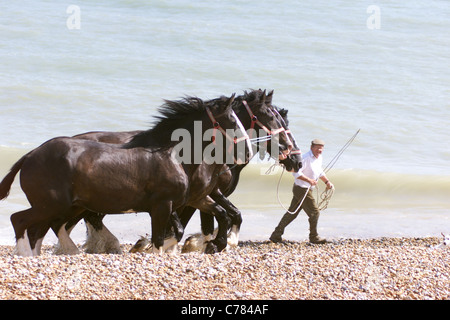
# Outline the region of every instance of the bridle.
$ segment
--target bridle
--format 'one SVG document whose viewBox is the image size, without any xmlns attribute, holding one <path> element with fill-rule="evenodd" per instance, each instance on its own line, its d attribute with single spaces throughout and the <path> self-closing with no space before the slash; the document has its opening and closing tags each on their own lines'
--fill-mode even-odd
<svg viewBox="0 0 450 320">
<path fill-rule="evenodd" d="M 251 119 L 250 129 L 254 129 L 255 125 L 256 124 L 264 130 L 267 134 L 269 136 L 275 135 L 285 131 L 285 128 L 281 127 L 273 130 L 269 130 L 266 126 L 261 123 L 257 117 L 252 111 L 248 104 L 245 100 L 243 100 L 243 104 L 247 111 Z M 286 133 L 287 138 L 290 142 L 290 140 Z"/>
<path fill-rule="evenodd" d="M 212 112 L 209 107 L 206 107 L 206 111 L 213 125 L 213 133 L 212 137 L 213 143 L 215 143 L 217 130 L 218 130 L 223 134 L 225 138 L 231 142 L 232 144 L 230 144 L 229 151 L 231 151 L 233 147 L 233 144 L 235 145 L 239 143 L 240 142 L 245 141 L 250 139 L 249 137 L 243 128 L 243 127 L 239 119 L 236 115 L 234 111 L 232 109 L 232 115 L 236 120 L 241 130 L 243 136 L 239 138 L 235 137 L 231 137 L 215 118 Z"/>
<path fill-rule="evenodd" d="M 288 137 L 292 143 L 293 147 L 293 149 L 291 150 L 289 155 L 294 155 L 298 154 L 301 155 L 302 153 L 300 149 L 299 148 L 295 149 L 294 149 L 297 144 L 295 138 L 290 129 L 287 128 L 287 125 L 283 118 L 280 114 L 275 108 L 271 108 L 272 113 L 276 113 L 278 116 L 277 118 L 282 122 L 282 126 L 285 130 L 285 132 L 286 134 L 291 136 L 291 138 Z"/>
</svg>

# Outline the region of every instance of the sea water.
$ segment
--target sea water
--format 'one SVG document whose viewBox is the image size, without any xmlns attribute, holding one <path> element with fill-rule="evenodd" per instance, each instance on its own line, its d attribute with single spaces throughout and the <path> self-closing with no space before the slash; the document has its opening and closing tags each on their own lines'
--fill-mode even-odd
<svg viewBox="0 0 450 320">
<path fill-rule="evenodd" d="M 176 99 L 188 95 L 209 99 L 222 95 L 241 94 L 249 88 L 274 90 L 273 104 L 289 110 L 290 127 L 303 151 L 308 151 L 311 139 L 318 138 L 325 140 L 324 163 L 328 163 L 357 130 L 362 130 L 327 175 L 337 188 L 327 209 L 322 212 L 319 222 L 319 233 L 326 237 L 438 236 L 450 232 L 450 150 L 448 129 L 450 122 L 450 8 L 446 0 L 395 2 L 367 1 L 177 1 L 27 1 L 0 2 L 0 177 L 4 176 L 21 156 L 51 138 L 96 130 L 120 131 L 150 128 L 163 99 Z M 244 170 L 237 189 L 230 199 L 241 209 L 244 220 L 240 239 L 267 239 L 290 203 L 293 177 L 280 169 L 265 175 L 271 161 L 250 163 Z M 150 231 L 150 218 L 147 213 L 107 216 L 105 223 L 122 242 L 133 242 Z M 20 187 L 17 176 L 9 197 L 0 202 L 0 244 L 14 244 L 14 234 L 9 218 L 12 213 L 26 209 L 29 205 Z M 305 240 L 309 234 L 306 215 L 302 214 L 286 230 L 285 238 L 295 240 Z M 76 242 L 83 242 L 85 230 L 81 223 L 72 233 Z M 187 233 L 200 231 L 198 213 L 188 226 Z M 54 236 L 49 235 L 45 242 L 55 242 Z"/>
</svg>

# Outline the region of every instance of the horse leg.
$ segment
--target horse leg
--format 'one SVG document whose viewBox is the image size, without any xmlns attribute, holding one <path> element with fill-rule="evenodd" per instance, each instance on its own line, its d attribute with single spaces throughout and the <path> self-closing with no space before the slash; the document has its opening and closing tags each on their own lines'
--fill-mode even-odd
<svg viewBox="0 0 450 320">
<path fill-rule="evenodd" d="M 211 198 L 215 201 L 225 209 L 226 209 L 228 214 L 231 218 L 231 224 L 232 222 L 231 230 L 228 236 L 228 245 L 236 247 L 238 244 L 240 227 L 242 223 L 242 216 L 240 212 L 231 202 L 228 198 L 218 191 L 212 194 L 211 193 Z"/>
<path fill-rule="evenodd" d="M 165 241 L 165 235 L 166 228 L 172 213 L 172 201 L 156 201 L 150 212 L 152 228 L 152 237 L 153 253 L 158 253 L 163 254 L 165 247 L 167 248 L 173 242 L 173 238 L 172 240 Z M 166 246 L 163 245 L 166 242 Z"/>
<path fill-rule="evenodd" d="M 179 219 L 184 229 L 186 227 L 193 215 L 197 209 L 189 206 L 186 207 L 185 206 L 181 213 L 178 213 Z"/>
<path fill-rule="evenodd" d="M 63 225 L 58 224 L 59 227 L 52 227 L 53 230 L 58 238 L 59 242 L 59 246 L 55 249 L 54 253 L 59 255 L 63 254 L 72 255 L 79 254 L 80 252 L 78 248 L 72 240 L 69 235 L 66 229 L 66 223 L 62 224 Z"/>
<path fill-rule="evenodd" d="M 24 256 L 33 256 L 32 249 L 29 240 L 27 231 L 23 221 L 29 213 L 30 215 L 34 208 L 31 208 L 26 210 L 15 213 L 11 215 L 10 219 L 14 229 L 16 238 L 16 245 L 14 253 L 15 255 Z"/>
<path fill-rule="evenodd" d="M 60 254 L 58 255 L 66 254 L 71 254 L 65 250 L 69 249 L 69 251 L 73 249 L 73 247 L 67 239 L 70 235 L 71 232 L 77 223 L 81 220 L 82 216 L 76 216 L 75 218 L 69 219 L 67 223 L 65 223 L 64 227 L 66 231 L 66 235 L 62 234 L 63 239 L 64 237 L 65 245 L 61 244 L 61 241 L 58 235 L 59 231 L 59 227 L 56 228 L 58 229 L 53 229 L 54 233 L 58 236 L 58 241 L 56 245 L 54 246 L 53 250 L 55 254 Z"/>
<path fill-rule="evenodd" d="M 30 226 L 27 231 L 28 236 L 33 255 L 34 256 L 40 255 L 41 251 L 41 249 L 44 237 L 48 231 L 50 227 L 48 223 L 47 222 L 36 225 Z"/>
<path fill-rule="evenodd" d="M 61 214 L 56 218 L 51 221 L 50 226 L 58 238 L 59 242 L 59 247 L 55 249 L 55 254 L 64 254 L 71 255 L 78 254 L 81 252 L 72 240 L 69 235 L 71 228 L 70 227 L 66 229 L 66 226 L 69 221 L 72 221 L 85 210 L 84 208 L 72 206 L 63 210 Z"/>
<path fill-rule="evenodd" d="M 86 211 L 84 215 L 84 219 L 86 224 L 87 234 L 87 238 L 85 243 L 83 246 L 87 253 L 104 253 L 121 254 L 122 252 L 119 241 L 110 231 L 103 223 L 103 219 L 106 215 L 94 213 L 90 211 Z"/>
<path fill-rule="evenodd" d="M 166 238 L 164 242 L 164 251 L 170 254 L 174 255 L 178 253 L 178 244 L 181 240 L 184 234 L 184 228 L 177 213 L 172 211 L 169 223 L 166 230 Z"/>
<path fill-rule="evenodd" d="M 42 243 L 42 240 L 48 230 L 48 227 L 46 227 L 42 217 L 45 216 L 40 214 L 40 211 L 33 207 L 26 210 L 17 212 L 11 215 L 10 219 L 14 229 L 16 238 L 16 245 L 14 253 L 15 255 L 24 256 L 32 256 L 40 254 L 40 247 Z M 31 236 L 31 241 L 30 241 L 28 229 L 31 228 L 30 234 Z"/>
<path fill-rule="evenodd" d="M 202 232 L 206 240 L 207 241 L 208 241 L 212 240 L 213 236 L 214 228 L 214 217 L 209 214 L 205 212 L 201 211 L 200 213 L 201 227 Z"/>
<path fill-rule="evenodd" d="M 198 208 L 203 212 L 212 213 L 210 214 L 214 215 L 218 223 L 218 230 L 216 238 L 209 243 L 206 248 L 205 253 L 214 253 L 215 251 L 214 245 L 219 252 L 226 248 L 227 244 L 227 235 L 228 225 L 230 221 L 228 217 L 225 209 L 215 202 L 208 196 L 198 204 Z"/>
<path fill-rule="evenodd" d="M 83 214 L 79 215 L 68 221 L 65 227 L 69 236 L 75 226 L 81 219 L 85 219 L 87 239 L 83 245 L 86 253 L 107 253 L 118 254 L 122 253 L 119 240 L 106 228 L 102 221 L 105 215 L 86 210 Z"/>
<path fill-rule="evenodd" d="M 206 212 L 200 211 L 201 228 L 202 232 L 191 236 L 186 240 L 183 247 L 182 252 L 186 253 L 187 252 L 199 251 L 203 252 L 208 251 L 212 252 L 218 250 L 211 245 L 211 242 L 214 238 L 214 217 L 210 214 Z"/>
</svg>

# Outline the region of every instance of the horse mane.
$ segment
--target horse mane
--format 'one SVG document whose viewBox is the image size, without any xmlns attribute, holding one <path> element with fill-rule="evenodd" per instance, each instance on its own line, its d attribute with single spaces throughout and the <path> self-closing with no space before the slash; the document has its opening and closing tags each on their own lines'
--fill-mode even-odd
<svg viewBox="0 0 450 320">
<path fill-rule="evenodd" d="M 171 141 L 171 133 L 176 129 L 185 127 L 187 120 L 191 119 L 200 118 L 205 111 L 207 106 L 214 106 L 216 99 L 205 101 L 197 97 L 187 96 L 178 100 L 164 100 L 164 102 L 158 109 L 159 115 L 154 116 L 154 126 L 150 129 L 142 132 L 136 135 L 127 143 L 123 145 L 124 148 L 147 147 L 168 148 L 177 142 Z"/>
<path fill-rule="evenodd" d="M 273 106 L 277 112 L 278 112 L 285 122 L 288 127 L 289 125 L 289 121 L 287 117 L 288 111 L 288 109 L 286 109 L 273 105 Z"/>
<path fill-rule="evenodd" d="M 243 100 L 244 101 L 251 102 L 255 100 L 260 100 L 265 93 L 266 92 L 260 89 L 257 90 L 253 89 L 249 89 L 249 91 L 245 91 L 242 95 L 236 97 L 233 104 L 233 109 L 239 107 Z"/>
</svg>

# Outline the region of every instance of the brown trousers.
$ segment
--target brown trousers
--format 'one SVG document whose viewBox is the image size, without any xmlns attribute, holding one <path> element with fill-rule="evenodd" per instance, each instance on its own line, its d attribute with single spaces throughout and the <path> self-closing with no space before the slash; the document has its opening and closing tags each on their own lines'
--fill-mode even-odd
<svg viewBox="0 0 450 320">
<path fill-rule="evenodd" d="M 299 212 L 303 209 L 307 215 L 310 227 L 310 233 L 309 235 L 310 239 L 318 236 L 317 229 L 317 225 L 320 213 L 320 210 L 318 209 L 316 201 L 312 193 L 311 189 L 303 188 L 294 184 L 293 189 L 293 198 L 291 202 L 290 206 L 288 210 L 291 212 L 295 211 L 304 197 L 303 202 L 301 206 L 296 212 L 292 214 L 288 212 L 285 213 L 278 225 L 275 229 L 273 236 L 277 237 L 281 237 L 284 232 L 285 227 L 289 224 L 298 216 Z"/>
<path fill-rule="evenodd" d="M 316 201 L 312 193 L 312 189 L 303 188 L 294 184 L 292 191 L 293 193 L 293 198 L 291 202 L 290 206 L 288 210 L 291 212 L 295 211 L 304 197 L 302 205 L 295 213 L 295 217 L 294 219 L 298 216 L 299 212 L 303 209 L 309 217 L 314 216 L 319 216 L 320 214 Z M 308 189 L 308 191 L 305 198 L 305 194 Z"/>
</svg>

